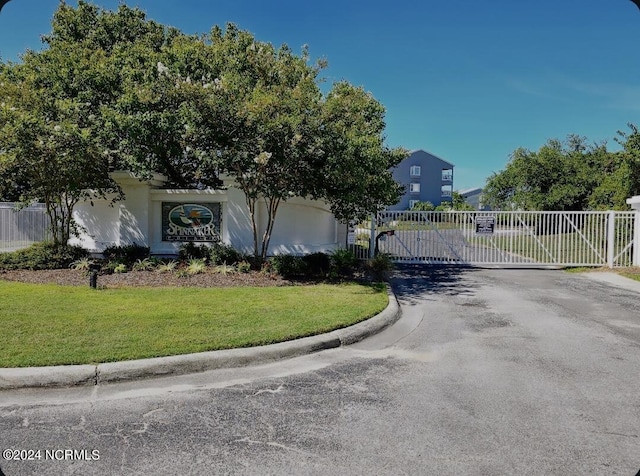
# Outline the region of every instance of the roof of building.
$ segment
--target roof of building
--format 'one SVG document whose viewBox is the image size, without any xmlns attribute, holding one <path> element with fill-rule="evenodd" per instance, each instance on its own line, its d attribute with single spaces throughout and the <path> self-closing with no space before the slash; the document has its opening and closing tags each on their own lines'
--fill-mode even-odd
<svg viewBox="0 0 640 476">
<path fill-rule="evenodd" d="M 413 150 L 409 153 L 412 155 L 421 152 L 425 154 L 427 154 L 436 158 L 444 162 L 454 168 L 454 164 L 430 152 L 426 151 L 423 149 L 415 149 L 417 150 Z"/>
<path fill-rule="evenodd" d="M 480 187 L 474 187 L 476 188 L 471 188 L 463 189 L 458 191 L 459 194 L 464 196 L 465 195 L 469 195 L 473 194 L 482 193 L 483 189 Z"/>
</svg>

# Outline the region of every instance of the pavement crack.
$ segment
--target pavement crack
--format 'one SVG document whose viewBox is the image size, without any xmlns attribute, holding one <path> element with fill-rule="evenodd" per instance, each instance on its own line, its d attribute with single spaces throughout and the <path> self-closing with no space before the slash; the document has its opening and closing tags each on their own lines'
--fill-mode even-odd
<svg viewBox="0 0 640 476">
<path fill-rule="evenodd" d="M 147 418 L 157 413 L 163 412 L 164 410 L 164 408 L 158 408 L 154 410 L 152 410 L 142 415 L 143 418 Z"/>
<path fill-rule="evenodd" d="M 247 437 L 233 441 L 236 443 L 246 443 L 250 445 L 262 445 L 274 447 L 282 449 L 304 455 L 309 456 L 315 456 L 315 455 L 306 451 L 293 447 L 288 446 L 283 444 L 272 441 L 265 441 L 253 440 L 248 437 Z"/>
<path fill-rule="evenodd" d="M 252 396 L 256 396 L 261 394 L 264 393 L 276 394 L 280 393 L 284 389 L 284 385 L 282 383 L 278 388 L 274 390 L 270 389 L 265 389 L 259 390 L 252 395 Z"/>
<path fill-rule="evenodd" d="M 634 438 L 639 438 L 639 435 L 633 434 L 628 434 L 613 432 L 601 432 L 599 433 L 605 434 L 617 436 L 620 436 Z"/>
</svg>

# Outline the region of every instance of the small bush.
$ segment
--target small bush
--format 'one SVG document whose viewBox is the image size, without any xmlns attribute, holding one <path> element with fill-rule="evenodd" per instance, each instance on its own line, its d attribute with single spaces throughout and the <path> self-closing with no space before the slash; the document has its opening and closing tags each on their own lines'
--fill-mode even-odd
<svg viewBox="0 0 640 476">
<path fill-rule="evenodd" d="M 306 265 L 307 272 L 310 276 L 319 277 L 325 277 L 329 273 L 331 266 L 331 260 L 329 255 L 325 253 L 320 252 L 316 252 L 303 256 L 303 259 Z"/>
<path fill-rule="evenodd" d="M 193 259 L 189 261 L 189 262 L 186 268 L 186 272 L 190 275 L 194 275 L 202 273 L 206 270 L 206 262 L 202 259 Z"/>
<path fill-rule="evenodd" d="M 92 264 L 94 264 L 94 261 L 87 257 L 86 257 L 75 261 L 70 264 L 70 268 L 81 271 L 89 271 Z"/>
<path fill-rule="evenodd" d="M 337 249 L 330 255 L 331 267 L 331 275 L 347 276 L 351 276 L 358 267 L 358 260 L 352 251 L 347 249 Z"/>
<path fill-rule="evenodd" d="M 236 272 L 236 268 L 232 265 L 222 264 L 223 265 L 218 265 L 214 267 L 214 272 L 224 275 L 230 274 Z"/>
<path fill-rule="evenodd" d="M 139 259 L 134 263 L 132 267 L 133 271 L 149 271 L 155 268 L 156 265 L 155 262 L 148 258 L 144 258 L 146 259 Z"/>
<path fill-rule="evenodd" d="M 217 265 L 226 264 L 233 265 L 243 260 L 242 254 L 235 250 L 232 246 L 222 243 L 215 243 L 210 249 L 209 253 L 209 257 L 212 264 Z"/>
<path fill-rule="evenodd" d="M 243 273 L 249 273 L 251 269 L 251 264 L 247 261 L 242 261 L 237 264 L 237 268 L 238 272 Z"/>
<path fill-rule="evenodd" d="M 164 273 L 171 272 L 175 270 L 177 266 L 177 261 L 173 260 L 160 264 L 156 267 L 157 272 Z"/>
<path fill-rule="evenodd" d="M 0 253 L 0 269 L 29 269 L 33 270 L 48 269 L 60 269 L 69 268 L 72 263 L 88 257 L 88 251 L 78 246 L 62 245 L 58 245 L 48 242 L 42 242 L 33 244 L 27 248 L 7 253 Z"/>
<path fill-rule="evenodd" d="M 285 278 L 297 277 L 304 276 L 307 272 L 307 265 L 305 261 L 301 256 L 289 255 L 277 255 L 269 259 L 270 269 L 275 273 Z"/>
<path fill-rule="evenodd" d="M 378 255 L 371 259 L 367 261 L 366 265 L 366 269 L 371 276 L 376 279 L 382 280 L 386 279 L 387 274 L 393 269 L 393 263 L 391 260 L 389 255 L 385 253 L 379 253 Z"/>
<path fill-rule="evenodd" d="M 106 248 L 102 253 L 105 259 L 109 261 L 114 261 L 121 264 L 125 264 L 127 266 L 133 266 L 137 260 L 144 260 L 150 257 L 150 248 L 133 243 L 129 245 L 113 245 Z"/>
<path fill-rule="evenodd" d="M 188 242 L 180 245 L 178 256 L 180 260 L 186 262 L 192 260 L 205 260 L 209 258 L 210 252 L 209 247 L 203 244 L 196 244 L 193 242 Z"/>
<path fill-rule="evenodd" d="M 128 272 L 128 267 L 123 263 L 116 263 L 113 269 L 113 272 L 117 274 L 126 273 Z"/>
</svg>

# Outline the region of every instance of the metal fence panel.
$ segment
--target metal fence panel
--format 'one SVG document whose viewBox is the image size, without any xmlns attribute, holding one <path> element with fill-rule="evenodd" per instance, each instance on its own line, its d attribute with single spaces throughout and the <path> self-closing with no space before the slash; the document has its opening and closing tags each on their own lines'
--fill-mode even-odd
<svg viewBox="0 0 640 476">
<path fill-rule="evenodd" d="M 366 231 L 371 223 L 364 223 L 354 228 L 356 235 L 352 248 L 359 257 L 365 257 L 373 246 L 377 251 L 389 254 L 395 262 L 500 266 L 599 266 L 619 267 L 632 265 L 634 258 L 634 228 L 637 215 L 633 212 L 482 212 L 472 211 L 424 212 L 387 211 L 378 214 L 372 232 L 375 239 L 368 245 Z"/>
<path fill-rule="evenodd" d="M 18 210 L 17 211 L 15 203 L 0 202 L 0 252 L 14 251 L 28 246 L 36 242 L 44 241 L 49 238 L 49 221 L 44 204 L 37 204 Z"/>
</svg>

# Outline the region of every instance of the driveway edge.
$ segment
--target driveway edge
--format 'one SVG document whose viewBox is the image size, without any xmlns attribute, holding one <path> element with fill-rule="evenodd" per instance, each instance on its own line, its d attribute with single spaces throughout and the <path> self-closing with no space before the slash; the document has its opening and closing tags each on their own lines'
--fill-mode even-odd
<svg viewBox="0 0 640 476">
<path fill-rule="evenodd" d="M 379 332 L 399 319 L 401 311 L 396 298 L 389 285 L 387 285 L 388 305 L 382 312 L 373 317 L 354 325 L 327 333 L 269 345 L 136 360 L 88 365 L 78 365 L 20 368 L 0 368 L 0 390 L 23 388 L 83 386 L 172 375 L 180 375 L 224 368 L 231 368 L 262 364 L 295 357 L 355 343 Z"/>
</svg>

